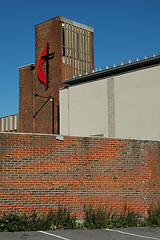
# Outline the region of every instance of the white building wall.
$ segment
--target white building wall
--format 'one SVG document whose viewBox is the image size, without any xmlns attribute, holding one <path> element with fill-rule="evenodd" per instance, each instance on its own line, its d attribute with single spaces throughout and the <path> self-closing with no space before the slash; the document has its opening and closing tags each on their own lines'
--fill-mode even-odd
<svg viewBox="0 0 160 240">
<path fill-rule="evenodd" d="M 116 137 L 125 138 L 136 138 L 151 139 L 160 140 L 160 86 L 160 66 L 155 66 L 157 67 L 153 67 L 120 75 L 114 78 L 114 85 L 115 107 L 115 125 Z"/>
<path fill-rule="evenodd" d="M 60 134 L 64 135 L 81 136 L 102 135 L 106 137 L 108 136 L 108 116 L 107 105 L 108 107 L 107 98 L 107 84 L 106 80 L 102 80 L 94 82 L 88 82 L 83 84 L 73 85 L 66 89 L 61 89 L 60 92 L 60 130 Z M 68 91 L 68 97 L 66 96 Z"/>
<path fill-rule="evenodd" d="M 60 89 L 59 93 L 60 105 L 60 131 L 61 135 L 69 135 L 69 115 L 68 117 L 69 113 L 69 102 L 68 104 L 69 95 L 68 93 L 69 89 L 67 88 L 62 88 L 64 89 Z"/>
<path fill-rule="evenodd" d="M 160 140 L 160 126 L 159 122 L 160 118 L 160 66 L 156 66 L 140 70 L 134 71 L 115 76 L 109 78 L 105 78 L 83 83 L 72 85 L 67 88 L 60 90 L 60 134 L 64 135 L 83 136 L 102 135 L 105 137 L 132 138 L 149 139 Z"/>
</svg>

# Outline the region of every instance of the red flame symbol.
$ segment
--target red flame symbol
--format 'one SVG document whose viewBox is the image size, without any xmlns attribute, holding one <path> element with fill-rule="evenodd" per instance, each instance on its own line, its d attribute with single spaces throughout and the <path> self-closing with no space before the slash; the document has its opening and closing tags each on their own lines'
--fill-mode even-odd
<svg viewBox="0 0 160 240">
<path fill-rule="evenodd" d="M 42 71 L 42 66 L 45 61 L 45 57 L 47 54 L 47 43 L 46 41 L 45 47 L 41 55 L 39 60 L 37 61 L 38 63 L 38 77 L 41 82 L 44 83 L 45 87 L 46 91 L 47 89 L 47 77 L 43 70 Z"/>
</svg>

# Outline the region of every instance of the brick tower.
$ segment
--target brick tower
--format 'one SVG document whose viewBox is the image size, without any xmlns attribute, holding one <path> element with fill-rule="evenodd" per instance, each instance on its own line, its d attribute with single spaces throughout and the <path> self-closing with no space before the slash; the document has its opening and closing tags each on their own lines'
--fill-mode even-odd
<svg viewBox="0 0 160 240">
<path fill-rule="evenodd" d="M 64 86 L 63 81 L 77 75 L 92 71 L 94 68 L 94 59 L 93 36 L 93 28 L 87 26 L 70 20 L 59 16 L 35 26 L 35 64 L 31 64 L 20 68 L 19 71 L 19 131 L 22 132 L 49 133 L 59 133 L 59 89 Z"/>
</svg>

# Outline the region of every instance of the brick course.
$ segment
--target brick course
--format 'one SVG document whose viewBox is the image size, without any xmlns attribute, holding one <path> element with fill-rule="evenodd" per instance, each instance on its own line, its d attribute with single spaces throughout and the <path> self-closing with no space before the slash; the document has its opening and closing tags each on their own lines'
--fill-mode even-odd
<svg viewBox="0 0 160 240">
<path fill-rule="evenodd" d="M 24 212 L 28 213 L 33 210 L 39 213 L 52 209 L 56 209 L 61 204 L 72 210 L 80 218 L 82 217 L 84 204 L 92 204 L 96 206 L 103 204 L 112 208 L 118 212 L 123 211 L 125 208 L 132 209 L 144 216 L 152 203 L 157 204 L 160 199 L 160 142 L 135 140 L 96 138 L 71 137 L 65 136 L 63 141 L 56 140 L 56 135 L 30 134 L 10 133 L 0 133 L 0 213 L 1 215 L 10 211 L 18 213 Z"/>
</svg>

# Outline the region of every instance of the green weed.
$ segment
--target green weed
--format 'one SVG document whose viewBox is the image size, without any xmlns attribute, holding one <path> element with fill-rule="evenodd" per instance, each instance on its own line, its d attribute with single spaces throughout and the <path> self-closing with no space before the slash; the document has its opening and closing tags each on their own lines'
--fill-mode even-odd
<svg viewBox="0 0 160 240">
<path fill-rule="evenodd" d="M 151 206 L 148 212 L 148 216 L 145 218 L 143 218 L 139 215 L 133 211 L 125 210 L 124 213 L 118 214 L 112 212 L 112 209 L 109 209 L 103 206 L 100 206 L 96 208 L 92 206 L 84 207 L 84 220 L 80 223 L 76 221 L 76 217 L 71 214 L 70 210 L 62 207 L 59 207 L 57 211 L 50 210 L 47 215 L 39 215 L 34 212 L 29 215 L 24 214 L 18 215 L 11 213 L 3 215 L 0 219 L 0 232 L 25 231 L 49 230 L 62 229 L 86 229 L 109 228 L 119 228 L 147 226 L 153 227 L 160 226 L 160 203 L 157 207 Z"/>
<path fill-rule="evenodd" d="M 0 219 L 0 232 L 4 232 L 23 231 L 30 231 L 45 230 L 66 229 L 74 229 L 76 226 L 76 217 L 71 215 L 69 210 L 61 207 L 56 211 L 52 211 L 52 209 L 46 216 L 44 215 L 39 215 L 35 213 L 35 212 L 30 215 L 26 215 L 26 214 L 21 215 L 11 214 L 13 213 L 6 214 L 1 218 Z"/>
</svg>

